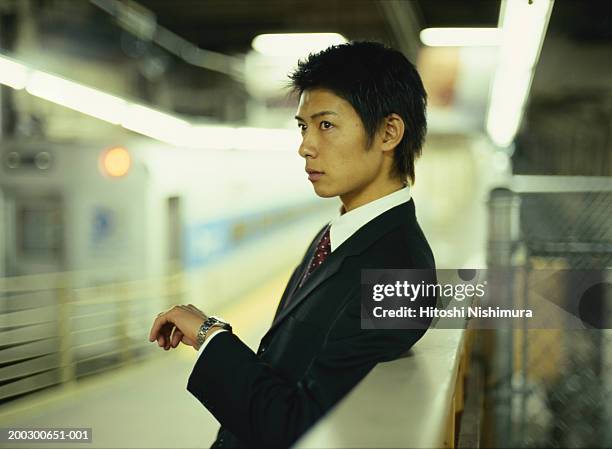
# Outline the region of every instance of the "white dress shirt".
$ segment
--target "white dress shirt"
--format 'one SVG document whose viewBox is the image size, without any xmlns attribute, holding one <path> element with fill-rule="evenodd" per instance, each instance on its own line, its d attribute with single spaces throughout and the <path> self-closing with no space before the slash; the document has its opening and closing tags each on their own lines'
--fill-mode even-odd
<svg viewBox="0 0 612 449">
<path fill-rule="evenodd" d="M 411 198 L 411 190 L 409 184 L 399 190 L 349 211 L 343 213 L 344 207 L 340 208 L 339 215 L 330 222 L 330 243 L 332 252 L 340 246 L 362 227 L 375 218 L 394 207 L 409 201 Z M 198 352 L 197 361 L 210 341 L 223 332 L 228 330 L 222 329 L 204 341 Z"/>
<path fill-rule="evenodd" d="M 335 219 L 331 221 L 330 236 L 331 250 L 332 252 L 347 240 L 362 227 L 375 218 L 392 208 L 409 201 L 411 197 L 410 185 L 406 185 L 405 187 L 378 199 L 365 204 L 348 212 L 342 213 L 343 205 L 340 210 L 340 214 Z"/>
</svg>

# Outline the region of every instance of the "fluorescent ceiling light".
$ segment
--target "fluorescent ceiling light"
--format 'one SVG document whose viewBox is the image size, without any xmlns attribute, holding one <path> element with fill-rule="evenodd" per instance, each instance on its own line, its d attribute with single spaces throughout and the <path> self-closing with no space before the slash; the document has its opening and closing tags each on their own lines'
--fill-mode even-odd
<svg viewBox="0 0 612 449">
<path fill-rule="evenodd" d="M 272 56 L 293 56 L 297 58 L 312 52 L 316 52 L 324 49 L 332 45 L 341 44 L 347 42 L 345 37 L 336 33 L 291 33 L 289 34 L 264 34 L 256 36 L 252 42 L 252 48 L 262 54 Z"/>
<path fill-rule="evenodd" d="M 420 38 L 423 44 L 429 46 L 492 46 L 499 45 L 500 41 L 500 29 L 496 28 L 428 28 L 420 31 Z"/>
<path fill-rule="evenodd" d="M 512 73 L 511 71 L 507 71 L 494 78 L 492 89 L 493 96 L 489 106 L 487 126 L 487 131 L 494 142 L 501 147 L 507 147 L 513 140 L 516 134 L 524 106 L 531 79 L 531 72 Z"/>
<path fill-rule="evenodd" d="M 242 128 L 220 125 L 199 125 L 180 118 L 115 96 L 107 93 L 49 73 L 35 70 L 16 60 L 0 55 L 0 83 L 15 89 L 25 88 L 30 94 L 104 121 L 121 126 L 129 130 L 172 145 L 196 149 L 272 150 L 284 151 L 297 149 L 299 145 L 299 132 L 283 129 Z"/>
<path fill-rule="evenodd" d="M 171 115 L 137 104 L 131 104 L 127 110 L 125 117 L 121 124 L 124 128 L 173 145 L 182 146 L 186 145 L 189 141 L 191 133 L 191 123 Z"/>
<path fill-rule="evenodd" d="M 514 65 L 517 60 L 524 69 L 532 69 L 537 61 L 552 8 L 553 0 L 535 0 L 531 5 L 526 1 L 511 1 L 505 0 L 502 4 L 500 16 L 503 33 L 503 38 L 499 65 L 504 64 L 506 68 Z"/>
<path fill-rule="evenodd" d="M 501 147 L 505 147 L 511 144 L 518 130 L 523 114 L 535 68 L 541 49 L 553 5 L 553 0 L 535 0 L 531 5 L 526 1 L 516 1 L 504 0 L 501 7 L 500 22 L 502 33 L 499 62 L 494 77 L 487 116 L 486 128 L 489 135 L 495 144 Z"/>
<path fill-rule="evenodd" d="M 123 118 L 123 114 L 128 103 L 123 99 L 57 76 L 34 70 L 27 84 L 26 89 L 30 94 L 113 124 L 119 124 Z"/>
<path fill-rule="evenodd" d="M 0 55 L 0 84 L 6 85 L 15 89 L 22 89 L 26 86 L 29 74 L 29 69 L 25 66 L 7 57 Z"/>
</svg>

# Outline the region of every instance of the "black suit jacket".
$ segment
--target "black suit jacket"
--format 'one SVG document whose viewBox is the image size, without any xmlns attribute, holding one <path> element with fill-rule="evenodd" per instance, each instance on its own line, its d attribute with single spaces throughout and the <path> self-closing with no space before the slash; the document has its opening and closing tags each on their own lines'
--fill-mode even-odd
<svg viewBox="0 0 612 449">
<path fill-rule="evenodd" d="M 233 334 L 225 332 L 215 336 L 197 362 L 188 382 L 188 390 L 215 416 L 222 426 L 213 447 L 286 447 L 293 443 L 361 380 L 377 363 L 392 360 L 406 352 L 424 333 L 425 329 L 398 330 L 361 328 L 360 282 L 362 269 L 405 268 L 435 269 L 433 254 L 415 218 L 414 201 L 410 200 L 383 213 L 361 228 L 342 244 L 311 274 L 302 287 L 297 287 L 324 229 L 319 232 L 288 282 L 272 324 L 255 353 Z"/>
</svg>

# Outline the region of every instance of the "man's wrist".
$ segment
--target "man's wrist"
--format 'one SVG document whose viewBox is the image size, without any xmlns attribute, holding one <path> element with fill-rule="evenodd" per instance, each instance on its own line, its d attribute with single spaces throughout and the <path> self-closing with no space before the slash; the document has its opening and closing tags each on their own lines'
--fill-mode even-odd
<svg viewBox="0 0 612 449">
<path fill-rule="evenodd" d="M 206 341 L 210 339 L 213 335 L 219 331 L 224 329 L 223 325 L 219 324 L 213 324 L 207 331 L 205 334 L 201 344 L 194 348 L 197 352 L 203 346 Z"/>
<path fill-rule="evenodd" d="M 224 329 L 224 327 L 223 326 L 219 324 L 216 324 L 212 326 L 211 327 L 207 332 L 205 337 L 205 341 L 212 337 L 212 335 L 213 335 L 220 330 Z"/>
<path fill-rule="evenodd" d="M 232 328 L 230 324 L 225 321 L 224 320 L 214 316 L 209 316 L 201 325 L 196 335 L 196 339 L 194 347 L 201 348 L 210 334 L 210 330 L 214 327 L 220 327 L 231 332 Z"/>
</svg>

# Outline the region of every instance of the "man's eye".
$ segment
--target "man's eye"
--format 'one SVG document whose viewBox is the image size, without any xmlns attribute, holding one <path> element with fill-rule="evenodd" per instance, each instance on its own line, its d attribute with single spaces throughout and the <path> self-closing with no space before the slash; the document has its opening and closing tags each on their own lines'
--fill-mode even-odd
<svg viewBox="0 0 612 449">
<path fill-rule="evenodd" d="M 329 122 L 327 121 L 323 121 L 320 123 L 320 127 L 323 129 L 329 129 L 333 127 L 333 125 Z"/>
<path fill-rule="evenodd" d="M 297 125 L 301 132 L 304 132 L 306 129 L 306 125 L 301 123 L 297 123 L 299 124 Z"/>
</svg>

